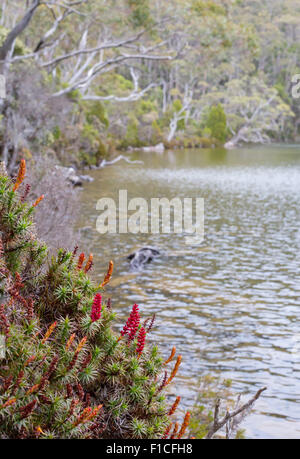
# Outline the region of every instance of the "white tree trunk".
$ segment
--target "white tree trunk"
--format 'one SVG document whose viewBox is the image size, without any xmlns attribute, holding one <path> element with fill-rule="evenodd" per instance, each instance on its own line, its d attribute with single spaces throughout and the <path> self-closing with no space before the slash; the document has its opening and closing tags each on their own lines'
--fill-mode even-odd
<svg viewBox="0 0 300 459">
<path fill-rule="evenodd" d="M 178 120 L 177 115 L 176 113 L 172 119 L 171 119 L 169 127 L 170 127 L 169 136 L 168 134 L 167 140 L 169 143 L 173 139 L 177 129 Z"/>
</svg>

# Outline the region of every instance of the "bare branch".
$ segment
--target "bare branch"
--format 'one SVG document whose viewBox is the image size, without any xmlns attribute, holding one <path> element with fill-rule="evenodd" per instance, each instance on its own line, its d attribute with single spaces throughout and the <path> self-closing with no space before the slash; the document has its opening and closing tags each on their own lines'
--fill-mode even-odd
<svg viewBox="0 0 300 459">
<path fill-rule="evenodd" d="M 69 59 L 76 56 L 84 54 L 89 54 L 101 51 L 101 50 L 114 48 L 115 49 L 124 46 L 129 43 L 131 43 L 139 39 L 145 32 L 145 30 L 136 35 L 120 41 L 116 42 L 105 43 L 99 46 L 93 48 L 79 49 L 72 52 L 58 57 L 48 62 L 42 64 L 42 67 L 47 67 L 56 65 L 64 60 Z"/>
<path fill-rule="evenodd" d="M 1 12 L 0 25 L 3 26 L 4 26 L 5 20 L 5 13 L 7 6 L 7 1 L 5 0 L 3 0 L 2 5 Z"/>
<path fill-rule="evenodd" d="M 133 68 L 131 66 L 130 71 L 134 85 L 134 89 L 132 93 L 127 96 L 123 96 L 123 97 L 113 95 L 105 96 L 90 95 L 88 94 L 82 97 L 83 100 L 102 101 L 106 101 L 125 102 L 134 101 L 138 100 L 144 96 L 144 94 L 154 87 L 156 87 L 160 84 L 156 84 L 152 83 L 147 86 L 143 90 L 139 91 L 139 78 L 137 74 L 135 73 Z"/>
<path fill-rule="evenodd" d="M 134 160 L 136 161 L 134 161 L 129 159 L 123 155 L 119 155 L 118 157 L 110 161 L 103 159 L 100 165 L 100 168 L 102 168 L 108 165 L 112 165 L 121 160 L 123 160 L 128 163 L 133 164 L 144 164 L 143 161 Z"/>
<path fill-rule="evenodd" d="M 178 122 L 182 120 L 187 118 L 187 114 L 185 112 L 190 109 L 191 103 L 192 103 L 193 91 L 186 88 L 186 92 L 185 94 L 182 108 L 178 111 L 175 111 L 170 121 L 169 127 L 170 129 L 167 139 L 168 142 L 171 142 L 176 132 L 178 124 Z"/>
<path fill-rule="evenodd" d="M 45 4 L 48 6 L 57 6 L 65 9 L 72 13 L 75 13 L 80 16 L 85 16 L 87 15 L 72 7 L 83 4 L 88 2 L 90 0 L 80 0 L 76 2 L 63 2 L 47 1 Z"/>
<path fill-rule="evenodd" d="M 53 94 L 53 97 L 59 97 L 72 91 L 76 89 L 83 89 L 89 86 L 89 85 L 94 78 L 99 75 L 107 72 L 111 70 L 115 67 L 122 62 L 129 60 L 139 60 L 143 59 L 148 60 L 171 60 L 175 59 L 171 56 L 162 56 L 142 54 L 137 54 L 131 55 L 125 54 L 121 54 L 120 56 L 101 62 L 96 63 L 87 73 L 87 75 L 80 80 L 70 85 L 66 88 L 58 92 Z"/>
<path fill-rule="evenodd" d="M 45 33 L 43 37 L 42 37 L 34 50 L 34 54 L 44 47 L 44 46 L 47 39 L 54 34 L 57 29 L 59 25 L 68 15 L 72 14 L 72 11 L 67 9 L 57 18 L 56 18 L 54 23 L 50 29 Z"/>
<path fill-rule="evenodd" d="M 40 0 L 34 0 L 31 7 L 28 10 L 23 17 L 17 24 L 9 33 L 0 49 L 0 61 L 4 61 L 11 49 L 15 40 L 23 31 L 28 25 L 37 8 L 40 6 L 41 2 Z"/>
<path fill-rule="evenodd" d="M 231 412 L 227 411 L 223 419 L 219 420 L 220 400 L 218 399 L 215 406 L 214 416 L 214 420 L 212 426 L 209 431 L 205 438 L 207 439 L 211 439 L 215 433 L 227 424 L 231 420 L 235 417 L 244 412 L 250 409 L 258 398 L 259 398 L 263 391 L 264 391 L 268 388 L 265 387 L 258 390 L 254 396 L 250 400 L 240 407 Z"/>
</svg>

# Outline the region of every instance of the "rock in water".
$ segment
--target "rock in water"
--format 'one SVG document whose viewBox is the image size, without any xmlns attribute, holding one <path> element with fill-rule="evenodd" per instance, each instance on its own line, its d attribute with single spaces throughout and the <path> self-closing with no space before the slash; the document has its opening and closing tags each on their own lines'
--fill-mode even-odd
<svg viewBox="0 0 300 459">
<path fill-rule="evenodd" d="M 160 255 L 160 251 L 158 249 L 151 247 L 144 247 L 131 254 L 126 258 L 131 261 L 130 262 L 131 269 L 138 270 L 144 267 L 144 265 L 150 262 L 155 258 Z"/>
<path fill-rule="evenodd" d="M 88 182 L 93 182 L 94 180 L 94 178 L 88 175 L 80 175 L 79 178 L 80 180 Z"/>
<path fill-rule="evenodd" d="M 82 186 L 84 181 L 88 182 L 92 182 L 94 179 L 91 177 L 87 175 L 77 175 L 75 169 L 72 167 L 68 167 L 58 166 L 57 164 L 56 169 L 60 171 L 66 179 L 67 180 L 75 187 L 76 186 Z"/>
</svg>

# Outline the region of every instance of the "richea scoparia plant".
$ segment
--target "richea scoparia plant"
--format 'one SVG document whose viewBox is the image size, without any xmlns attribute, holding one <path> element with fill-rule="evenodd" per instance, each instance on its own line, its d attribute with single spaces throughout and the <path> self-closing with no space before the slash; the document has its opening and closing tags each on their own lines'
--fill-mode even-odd
<svg viewBox="0 0 300 459">
<path fill-rule="evenodd" d="M 186 413 L 181 426 L 171 421 L 181 397 L 176 399 L 171 407 L 167 406 L 164 395 L 165 389 L 175 376 L 181 361 L 181 356 L 175 357 L 175 347 L 165 363 L 156 346 L 147 346 L 147 336 L 152 328 L 155 317 L 149 318 L 142 324 L 138 305 L 133 305 L 129 318 L 118 334 L 111 329 L 115 314 L 111 309 L 110 300 L 103 302 L 101 292 L 112 276 L 113 265 L 111 261 L 105 279 L 99 287 L 95 286 L 88 276 L 93 264 L 92 255 L 86 260 L 84 254 L 77 255 L 77 246 L 72 253 L 62 249 L 49 261 L 46 246 L 35 237 L 33 215 L 35 208 L 43 198 L 42 195 L 34 204 L 26 202 L 30 186 L 24 184 L 26 165 L 22 159 L 17 179 L 10 179 L 3 168 L 0 176 L 0 334 L 4 337 L 6 350 L 0 361 L 0 438 L 108 438 L 112 439 L 153 438 L 182 438 L 186 432 L 190 414 Z"/>
</svg>

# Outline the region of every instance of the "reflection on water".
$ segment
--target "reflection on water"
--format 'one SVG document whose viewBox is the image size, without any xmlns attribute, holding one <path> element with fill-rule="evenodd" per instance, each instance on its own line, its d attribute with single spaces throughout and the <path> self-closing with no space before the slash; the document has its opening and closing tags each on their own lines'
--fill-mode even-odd
<svg viewBox="0 0 300 459">
<path fill-rule="evenodd" d="M 158 320 L 151 339 L 162 343 L 165 356 L 174 344 L 183 356 L 183 362 L 176 386 L 176 393 L 183 396 L 188 405 L 192 404 L 197 392 L 197 377 L 209 373 L 233 379 L 235 390 L 253 394 L 256 389 L 266 385 L 268 390 L 256 405 L 256 411 L 244 423 L 249 437 L 300 437 L 300 338 L 299 315 L 300 230 L 299 226 L 300 170 L 300 147 L 273 146 L 269 148 L 253 148 L 230 151 L 210 150 L 169 151 L 162 155 L 134 153 L 132 159 L 144 160 L 144 165 L 131 165 L 123 162 L 92 173 L 96 181 L 86 185 L 82 195 L 82 211 L 79 225 L 82 229 L 82 244 L 95 254 L 95 273 L 102 278 L 110 258 L 114 259 L 116 268 L 113 279 L 106 293 L 112 296 L 113 306 L 123 321 L 134 301 L 139 303 L 141 311 L 147 316 L 156 311 Z M 97 200 L 104 196 L 118 198 L 118 189 L 128 189 L 128 198 L 143 197 L 150 201 L 150 197 L 205 197 L 205 239 L 200 247 L 188 247 L 182 235 L 121 234 L 100 236 L 95 229 Z M 140 273 L 131 273 L 125 256 L 135 249 L 146 245 L 157 246 L 164 253 Z"/>
</svg>

